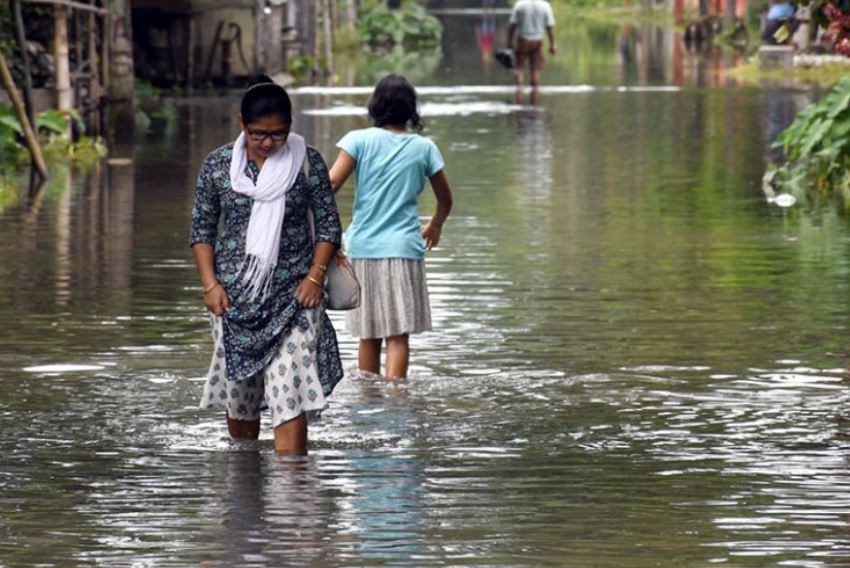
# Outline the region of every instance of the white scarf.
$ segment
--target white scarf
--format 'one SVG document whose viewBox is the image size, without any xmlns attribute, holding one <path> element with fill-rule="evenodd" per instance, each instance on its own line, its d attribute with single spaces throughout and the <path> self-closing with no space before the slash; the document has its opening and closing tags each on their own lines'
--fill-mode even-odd
<svg viewBox="0 0 850 568">
<path fill-rule="evenodd" d="M 290 133 L 285 145 L 267 157 L 259 173 L 256 184 L 244 173 L 247 163 L 245 135 L 242 131 L 234 143 L 230 169 L 231 186 L 233 190 L 254 200 L 247 230 L 245 250 L 246 254 L 242 269 L 244 281 L 249 283 L 248 290 L 252 301 L 259 296 L 262 300 L 269 291 L 273 272 L 277 264 L 282 227 L 285 213 L 286 194 L 293 186 L 306 156 L 306 142 L 301 135 Z"/>
</svg>

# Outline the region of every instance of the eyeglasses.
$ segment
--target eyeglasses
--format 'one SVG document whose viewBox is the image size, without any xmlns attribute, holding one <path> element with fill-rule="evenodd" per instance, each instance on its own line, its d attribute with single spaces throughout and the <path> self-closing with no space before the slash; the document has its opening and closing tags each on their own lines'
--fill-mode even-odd
<svg viewBox="0 0 850 568">
<path fill-rule="evenodd" d="M 253 131 L 245 125 L 245 129 L 250 139 L 255 142 L 262 143 L 266 138 L 270 138 L 273 142 L 278 143 L 285 141 L 290 131 L 286 130 L 271 132 L 256 130 Z"/>
</svg>

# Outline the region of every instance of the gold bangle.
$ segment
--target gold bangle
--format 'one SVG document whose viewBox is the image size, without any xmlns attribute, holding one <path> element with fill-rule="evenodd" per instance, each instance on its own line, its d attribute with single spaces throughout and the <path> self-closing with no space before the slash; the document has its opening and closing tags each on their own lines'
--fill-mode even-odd
<svg viewBox="0 0 850 568">
<path fill-rule="evenodd" d="M 207 294 L 221 284 L 217 281 L 215 283 L 208 287 L 203 290 L 203 294 Z"/>
<path fill-rule="evenodd" d="M 315 266 L 319 268 L 324 272 L 326 272 L 328 267 L 327 264 L 320 263 L 316 262 L 311 266 Z"/>
<path fill-rule="evenodd" d="M 321 288 L 323 286 L 321 282 L 312 277 L 308 275 L 306 278 L 309 281 L 313 283 Z"/>
</svg>

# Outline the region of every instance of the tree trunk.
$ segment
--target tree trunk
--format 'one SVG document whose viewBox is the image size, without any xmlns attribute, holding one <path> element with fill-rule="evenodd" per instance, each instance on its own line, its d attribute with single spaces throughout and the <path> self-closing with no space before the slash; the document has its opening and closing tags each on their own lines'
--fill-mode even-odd
<svg viewBox="0 0 850 568">
<path fill-rule="evenodd" d="M 45 179 L 48 177 L 48 171 L 42 155 L 37 136 L 29 119 L 21 99 L 2 52 L 0 50 L 0 76 L 2 76 L 3 84 L 11 99 L 18 115 L 30 153 L 32 157 L 33 164 L 40 175 Z"/>
</svg>

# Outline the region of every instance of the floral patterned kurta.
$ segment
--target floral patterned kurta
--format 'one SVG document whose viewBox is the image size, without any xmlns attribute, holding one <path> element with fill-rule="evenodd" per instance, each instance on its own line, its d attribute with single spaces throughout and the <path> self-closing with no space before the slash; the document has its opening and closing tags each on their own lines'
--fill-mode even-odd
<svg viewBox="0 0 850 568">
<path fill-rule="evenodd" d="M 207 243 L 214 246 L 216 276 L 228 295 L 231 309 L 223 316 L 223 339 L 228 380 L 243 380 L 261 372 L 278 351 L 285 336 L 295 325 L 304 330 L 307 325 L 305 312 L 293 294 L 297 287 L 307 275 L 313 259 L 314 247 L 306 213 L 312 208 L 315 218 L 316 240 L 341 245 L 341 225 L 325 162 L 317 150 L 308 146 L 309 180 L 302 172 L 286 195 L 286 206 L 277 267 L 274 272 L 270 292 L 265 299 L 259 298 L 251 301 L 240 271 L 243 265 L 247 229 L 253 200 L 232 190 L 229 171 L 233 146 L 232 142 L 210 153 L 201 168 L 198 179 L 193 210 L 190 244 Z M 317 352 L 318 370 L 323 392 L 328 395 L 343 375 L 335 332 L 326 313 L 321 309 L 321 337 Z M 255 183 L 259 172 L 255 162 L 249 160 L 245 172 Z"/>
</svg>

